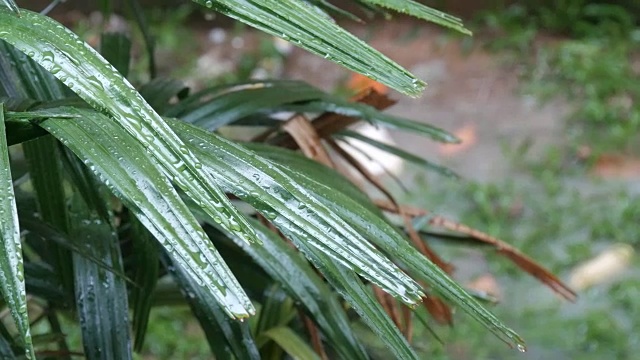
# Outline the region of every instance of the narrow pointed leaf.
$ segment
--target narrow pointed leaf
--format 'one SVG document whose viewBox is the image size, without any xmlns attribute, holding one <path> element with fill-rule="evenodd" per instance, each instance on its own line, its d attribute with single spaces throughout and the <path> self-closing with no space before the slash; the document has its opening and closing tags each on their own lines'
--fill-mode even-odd
<svg viewBox="0 0 640 360">
<path fill-rule="evenodd" d="M 134 216 L 131 220 L 133 251 L 133 258 L 135 263 L 134 274 L 135 285 L 131 290 L 131 301 L 133 309 L 133 330 L 135 338 L 134 343 L 134 350 L 140 352 L 142 349 L 148 325 L 152 302 L 152 294 L 156 286 L 158 280 L 160 267 L 160 252 L 150 233 L 144 227 Z"/>
<path fill-rule="evenodd" d="M 3 0 L 4 5 L 10 9 L 11 9 L 11 11 L 15 12 L 15 14 L 19 16 L 20 12 L 19 13 L 19 9 L 15 2 L 12 0 Z"/>
<path fill-rule="evenodd" d="M 459 139 L 447 132 L 432 125 L 386 114 L 373 107 L 362 103 L 350 102 L 339 97 L 326 93 L 319 89 L 304 82 L 285 80 L 272 80 L 268 81 L 256 81 L 213 87 L 192 95 L 175 105 L 171 106 L 165 114 L 170 117 L 177 117 L 182 120 L 210 130 L 214 130 L 221 126 L 271 113 L 282 111 L 288 111 L 306 113 L 318 113 L 331 112 L 368 121 L 387 128 L 411 132 L 431 137 L 435 140 L 450 143 L 458 143 Z"/>
<path fill-rule="evenodd" d="M 5 8 L 0 8 L 0 37 L 30 57 L 60 80 L 83 99 L 97 110 L 107 115 L 106 120 L 115 122 L 143 145 L 168 176 L 183 190 L 224 226 L 248 241 L 252 241 L 255 237 L 245 218 L 237 211 L 208 174 L 199 170 L 201 165 L 185 145 L 125 79 L 93 49 L 70 31 L 50 18 L 25 10 L 19 18 Z"/>
<path fill-rule="evenodd" d="M 318 14 L 316 8 L 312 5 L 299 0 L 282 0 L 278 1 L 268 0 L 206 0 L 193 0 L 199 4 L 205 6 L 261 30 L 289 41 L 296 45 L 325 58 L 369 77 L 410 96 L 418 96 L 424 88 L 425 84 L 400 66 L 342 28 L 329 18 Z"/>
<path fill-rule="evenodd" d="M 188 276 L 184 270 L 173 265 L 169 259 L 164 259 L 168 269 L 180 287 L 186 299 L 204 331 L 212 351 L 217 359 L 259 360 L 260 356 L 254 340 L 249 329 L 249 322 L 239 322 L 228 318 L 214 297 L 208 293 L 192 279 Z"/>
<path fill-rule="evenodd" d="M 75 118 L 80 117 L 76 114 L 70 113 L 66 113 L 57 108 L 48 109 L 25 111 L 15 112 L 9 111 L 5 112 L 6 121 L 26 119 L 49 118 Z"/>
<path fill-rule="evenodd" d="M 310 241 L 310 234 L 306 232 L 307 226 L 300 228 L 302 222 L 300 218 L 291 221 L 286 215 L 275 218 L 271 215 L 270 219 L 323 273 L 325 277 L 334 279 L 332 283 L 360 314 L 371 327 L 390 348 L 402 359 L 418 359 L 400 332 L 394 325 L 374 298 L 367 291 L 354 273 L 344 267 L 349 265 L 342 259 L 336 258 L 334 254 L 320 248 L 314 243 Z M 247 165 L 241 166 L 236 162 L 230 170 L 225 167 L 226 160 L 224 152 L 234 150 L 228 149 L 220 151 L 225 145 L 225 140 L 216 137 L 199 129 L 194 129 L 185 124 L 176 122 L 171 123 L 184 138 L 195 136 L 187 142 L 198 144 L 199 148 L 210 151 L 214 156 L 207 157 L 203 152 L 202 156 L 205 166 L 215 159 L 220 162 L 212 166 L 220 177 L 221 185 L 258 208 L 264 206 L 259 203 L 269 197 L 265 194 L 255 197 L 246 197 L 247 193 L 258 191 L 259 187 L 255 188 L 239 189 L 236 183 L 231 183 L 230 178 L 234 181 L 243 176 L 241 173 L 231 175 L 231 171 L 241 171 L 247 174 L 255 174 L 256 168 L 250 171 L 242 170 Z M 241 157 L 236 149 L 236 159 L 241 158 L 246 162 L 250 159 L 259 159 L 255 154 L 248 153 Z M 246 176 L 240 183 L 248 185 L 256 180 L 251 176 Z M 275 206 L 272 211 L 282 211 L 280 206 Z M 208 142 L 215 142 L 216 147 L 209 147 Z M 296 184 L 289 179 L 281 183 Z M 259 173 L 261 179 L 267 176 L 263 173 Z M 225 184 L 227 176 L 230 182 Z M 278 193 L 278 189 L 273 189 L 274 193 Z M 312 215 L 307 211 L 306 216 Z M 314 202 L 309 201 L 306 206 Z M 269 186 L 276 185 L 270 182 Z M 393 288 L 387 291 L 393 292 Z"/>
<path fill-rule="evenodd" d="M 21 99 L 27 98 L 41 101 L 62 99 L 68 95 L 67 89 L 51 74 L 37 64 L 25 54 L 17 50 L 6 41 L 0 40 L 0 75 L 3 79 L 6 78 L 11 82 L 1 84 L 4 94 L 10 98 Z"/>
<path fill-rule="evenodd" d="M 19 218 L 21 227 L 29 232 L 31 236 L 40 236 L 43 240 L 54 243 L 65 249 L 78 255 L 91 262 L 95 265 L 103 270 L 113 274 L 125 281 L 130 281 L 122 270 L 118 269 L 92 253 L 77 243 L 48 224 L 30 214 L 28 215 L 23 211 L 19 211 Z"/>
<path fill-rule="evenodd" d="M 354 272 L 345 268 L 329 257 L 322 253 L 310 248 L 303 244 L 301 249 L 308 257 L 329 283 L 349 304 L 360 316 L 365 323 L 394 354 L 400 359 L 418 359 L 417 355 L 382 307 Z"/>
<path fill-rule="evenodd" d="M 262 301 L 258 319 L 252 330 L 256 334 L 258 334 L 258 346 L 263 350 L 265 343 L 269 341 L 259 335 L 271 328 L 284 326 L 296 317 L 296 312 L 293 306 L 293 300 L 289 297 L 285 293 L 278 284 L 273 284 L 265 289 Z"/>
<path fill-rule="evenodd" d="M 445 13 L 426 6 L 415 1 L 409 0 L 362 0 L 363 2 L 387 8 L 409 15 L 435 23 L 455 30 L 467 35 L 471 35 L 471 31 L 465 28 L 460 18 L 449 15 Z"/>
<path fill-rule="evenodd" d="M 131 140 L 124 130 L 101 114 L 89 110 L 75 109 L 83 118 L 71 120 L 59 119 L 42 121 L 41 126 L 58 138 L 63 144 L 71 149 L 98 177 L 136 216 L 173 258 L 177 265 L 183 267 L 192 279 L 212 293 L 230 316 L 242 318 L 255 313 L 252 304 L 198 224 L 158 166 L 146 156 L 146 150 L 137 141 Z"/>
<path fill-rule="evenodd" d="M 315 248 L 328 254 L 346 266 L 354 269 L 361 275 L 371 280 L 385 290 L 409 304 L 413 304 L 421 298 L 422 293 L 418 284 L 404 274 L 396 265 L 391 262 L 339 217 L 322 205 L 308 193 L 307 189 L 300 187 L 281 171 L 277 170 L 269 161 L 236 144 L 188 124 L 172 120 L 171 125 L 194 149 L 200 155 L 204 167 L 214 175 L 225 189 L 251 204 L 281 230 L 285 234 L 297 234 L 297 238 L 304 238 Z M 296 227 L 289 226 L 296 223 Z"/>
<path fill-rule="evenodd" d="M 272 328 L 265 332 L 261 333 L 262 336 L 272 339 L 276 343 L 290 356 L 294 359 L 315 360 L 320 360 L 320 358 L 302 338 L 298 334 L 288 327 L 281 326 L 281 327 Z"/>
<path fill-rule="evenodd" d="M 435 140 L 450 143 L 458 143 L 459 139 L 447 132 L 432 125 L 386 114 L 371 106 L 365 104 L 347 101 L 339 97 L 326 93 L 319 89 L 304 82 L 285 80 L 271 80 L 269 81 L 256 81 L 213 87 L 192 95 L 169 108 L 165 115 L 178 118 L 206 129 L 215 130 L 221 126 L 254 118 L 259 118 L 264 115 L 282 111 L 288 111 L 306 113 L 318 113 L 331 112 L 368 121 L 387 128 L 411 132 L 431 137 Z"/>
<path fill-rule="evenodd" d="M 246 143 L 244 146 L 265 158 L 284 167 L 288 167 L 298 172 L 303 172 L 312 178 L 317 179 L 334 190 L 340 192 L 358 202 L 373 212 L 376 212 L 382 216 L 382 212 L 372 203 L 366 194 L 341 174 L 335 170 L 306 157 L 300 153 L 288 149 L 261 143 Z"/>
<path fill-rule="evenodd" d="M 123 279 L 97 265 L 79 254 L 75 253 L 73 259 L 75 282 L 76 303 L 82 335 L 85 356 L 90 359 L 132 359 L 131 344 L 129 329 L 127 297 L 126 285 Z M 117 237 L 114 230 L 109 223 L 98 217 L 88 209 L 81 198 L 76 197 L 72 203 L 71 222 L 71 232 L 77 246 L 82 246 L 94 257 L 122 272 L 122 260 Z"/>
<path fill-rule="evenodd" d="M 215 130 L 220 127 L 261 111 L 275 109 L 286 104 L 320 99 L 326 96 L 324 92 L 303 82 L 295 81 L 253 81 L 238 84 L 219 86 L 204 90 L 189 97 L 170 108 L 166 115 L 179 118 L 185 121 L 206 129 Z"/>
<path fill-rule="evenodd" d="M 322 177 L 315 178 L 303 171 L 298 171 L 287 163 L 276 163 L 276 166 L 290 177 L 293 182 L 309 190 L 319 201 L 346 220 L 368 239 L 385 251 L 410 266 L 411 272 L 434 287 L 434 289 L 450 301 L 463 309 L 484 325 L 497 336 L 510 344 L 519 345 L 523 344 L 522 339 L 514 332 L 505 326 L 492 314 L 480 305 L 473 297 L 468 294 L 435 265 L 410 245 L 408 241 L 401 236 L 399 232 L 380 216 L 378 211 L 373 212 L 350 197 L 340 193 L 331 183 L 325 184 L 319 181 Z"/>
<path fill-rule="evenodd" d="M 23 144 L 24 155 L 28 162 L 31 181 L 35 192 L 38 209 L 41 219 L 59 231 L 64 233 L 68 232 L 68 216 L 66 199 L 63 182 L 63 170 L 59 160 L 59 150 L 57 142 L 52 136 L 44 136 Z M 65 288 L 71 292 L 73 288 L 73 275 L 71 253 L 67 250 L 53 243 L 50 247 L 50 255 L 59 277 Z"/>
<path fill-rule="evenodd" d="M 386 20 L 391 19 L 391 15 L 383 9 L 379 7 L 373 5 L 369 3 L 365 0 L 354 0 L 361 8 L 367 15 L 368 19 L 373 19 L 377 13 L 378 14 L 380 15 Z"/>
<path fill-rule="evenodd" d="M 420 253 L 389 223 L 355 201 L 336 192 L 331 188 L 312 178 L 303 173 L 292 171 L 285 166 L 277 165 L 281 170 L 286 172 L 295 182 L 309 189 L 313 189 L 314 196 L 331 210 L 339 214 L 368 239 L 374 243 L 386 253 L 403 262 L 407 267 L 409 272 L 429 284 L 431 288 L 455 305 L 460 307 L 472 317 L 481 323 L 498 337 L 510 345 L 523 346 L 524 342 L 519 335 L 503 324 L 438 267 Z"/>
<path fill-rule="evenodd" d="M 68 222 L 67 207 L 63 182 L 63 171 L 60 161 L 60 154 L 57 141 L 50 136 L 43 136 L 23 144 L 23 150 L 29 166 L 31 181 L 36 194 L 37 208 L 42 220 L 63 233 L 68 233 Z M 3 41 L 0 44 L 1 56 L 13 66 L 5 71 L 12 73 L 17 80 L 15 92 L 6 94 L 11 97 L 18 98 L 24 96 L 39 101 L 57 101 L 65 98 L 68 94 L 61 82 L 23 53 Z M 71 252 L 51 242 L 48 246 L 48 258 L 55 267 L 61 282 L 67 292 L 72 292 L 73 286 L 73 276 Z"/>
<path fill-rule="evenodd" d="M 365 22 L 354 14 L 348 11 L 342 9 L 336 6 L 325 0 L 305 0 L 308 2 L 328 12 L 334 13 L 342 16 L 349 19 L 359 22 Z"/>
<path fill-rule="evenodd" d="M 14 320 L 25 348 L 27 358 L 31 359 L 35 358 L 31 336 L 28 317 L 20 234 L 17 212 L 9 162 L 4 123 L 4 108 L 0 103 L 0 244 L 1 248 L 0 253 L 0 288 L 6 304 Z"/>
<path fill-rule="evenodd" d="M 405 160 L 441 174 L 445 176 L 457 179 L 459 176 L 454 172 L 448 168 L 437 164 L 407 152 L 394 146 L 378 141 L 351 130 L 344 130 L 333 136 L 340 139 L 348 138 L 355 139 L 389 153 L 397 156 Z"/>
<path fill-rule="evenodd" d="M 96 212 L 103 220 L 108 220 L 110 216 L 107 202 L 94 190 L 99 187 L 100 183 L 98 180 L 81 161 L 78 157 L 73 154 L 68 148 L 63 148 L 60 152 L 62 162 L 67 174 L 77 190 L 89 208 Z"/>
<path fill-rule="evenodd" d="M 229 233 L 230 238 L 276 281 L 280 283 L 288 294 L 299 303 L 316 323 L 322 331 L 327 340 L 343 359 L 368 359 L 368 355 L 363 349 L 352 331 L 344 310 L 331 290 L 302 257 L 284 241 L 256 220 L 249 219 L 263 245 L 259 246 L 251 246 Z M 217 224 L 208 218 L 209 223 L 214 226 Z"/>
<path fill-rule="evenodd" d="M 453 135 L 444 130 L 429 124 L 403 118 L 396 117 L 379 111 L 372 107 L 364 104 L 349 102 L 335 97 L 327 100 L 316 101 L 299 105 L 288 105 L 281 108 L 285 110 L 297 112 L 314 112 L 319 113 L 330 112 L 350 117 L 362 119 L 386 128 L 410 132 L 420 135 L 427 136 L 434 140 L 446 143 L 458 143 L 461 141 Z"/>
</svg>

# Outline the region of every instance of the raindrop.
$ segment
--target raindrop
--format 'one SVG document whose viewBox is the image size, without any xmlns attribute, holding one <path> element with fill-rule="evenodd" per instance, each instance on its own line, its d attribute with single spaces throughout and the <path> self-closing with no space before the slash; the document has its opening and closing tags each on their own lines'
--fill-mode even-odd
<svg viewBox="0 0 640 360">
<path fill-rule="evenodd" d="M 207 0 L 209 1 L 205 1 L 204 5 L 208 8 L 212 8 L 213 6 L 213 1 Z"/>
<path fill-rule="evenodd" d="M 518 351 L 522 352 L 522 353 L 526 352 L 526 348 L 524 344 L 517 344 L 517 347 Z"/>
</svg>

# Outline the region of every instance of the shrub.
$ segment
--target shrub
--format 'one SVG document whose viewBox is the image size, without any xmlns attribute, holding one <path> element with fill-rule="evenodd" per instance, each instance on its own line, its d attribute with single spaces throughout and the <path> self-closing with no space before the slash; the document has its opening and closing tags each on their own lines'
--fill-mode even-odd
<svg viewBox="0 0 640 360">
<path fill-rule="evenodd" d="M 334 357 L 353 359 L 369 357 L 349 325 L 348 313 L 352 308 L 398 358 L 417 358 L 409 344 L 412 310 L 424 299 L 426 307 L 417 309 L 450 322 L 448 303 L 464 310 L 504 341 L 524 350 L 523 341 L 446 274 L 447 265 L 427 247 L 427 236 L 447 236 L 418 226 L 420 220 L 464 233 L 470 238 L 496 246 L 499 251 L 567 297 L 574 296 L 556 278 L 506 244 L 478 232 L 417 210 L 401 206 L 343 149 L 342 138 L 355 138 L 449 175 L 446 169 L 348 130 L 346 126 L 362 120 L 386 127 L 410 131 L 444 142 L 456 141 L 455 137 L 432 126 L 379 112 L 393 102 L 372 89 L 348 101 L 297 81 L 255 81 L 208 88 L 192 94 L 180 81 L 157 77 L 135 90 L 128 82 L 130 41 L 122 34 L 103 34 L 99 53 L 66 28 L 44 15 L 18 9 L 11 0 L 0 6 L 0 121 L 2 252 L 0 258 L 2 292 L 19 336 L 15 339 L 8 328 L 0 325 L 0 350 L 6 358 L 23 353 L 32 358 L 35 354 L 30 327 L 47 322 L 50 336 L 35 347 L 42 357 L 74 355 L 60 330 L 59 316 L 77 316 L 87 358 L 126 359 L 143 345 L 151 308 L 159 301 L 160 283 L 165 295 L 180 291 L 204 330 L 215 358 L 280 358 L 285 353 L 298 358 Z M 275 35 L 409 95 L 418 95 L 425 85 L 407 71 L 340 28 L 326 13 L 346 14 L 325 1 L 271 0 L 237 1 L 223 0 L 195 2 Z M 382 11 L 381 5 L 468 33 L 458 20 L 412 1 L 357 1 L 369 10 Z M 375 202 L 334 169 L 321 139 L 389 198 Z M 262 126 L 268 130 L 251 143 L 239 143 L 215 133 L 221 126 Z M 132 0 L 132 10 L 144 32 L 144 19 Z M 294 113 L 286 122 L 279 120 L 282 113 Z M 384 213 L 401 215 L 399 223 Z"/>
</svg>

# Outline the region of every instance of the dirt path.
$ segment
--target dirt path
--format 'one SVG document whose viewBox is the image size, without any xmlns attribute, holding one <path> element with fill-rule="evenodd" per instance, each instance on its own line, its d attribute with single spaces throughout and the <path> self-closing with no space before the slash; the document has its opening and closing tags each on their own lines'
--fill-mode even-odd
<svg viewBox="0 0 640 360">
<path fill-rule="evenodd" d="M 460 145 L 443 146 L 426 139 L 405 133 L 394 133 L 393 138 L 405 149 L 421 156 L 449 166 L 466 178 L 483 181 L 500 179 L 508 175 L 509 165 L 505 156 L 505 148 L 512 148 L 528 140 L 532 141 L 531 155 L 539 154 L 547 147 L 562 140 L 563 120 L 568 110 L 568 105 L 558 102 L 541 105 L 532 97 L 518 93 L 518 67 L 508 63 L 498 54 L 489 53 L 476 46 L 465 54 L 461 39 L 445 35 L 443 30 L 427 26 L 420 26 L 412 22 L 389 22 L 368 31 L 360 27 L 351 27 L 352 31 L 361 37 L 368 38 L 369 43 L 412 71 L 417 76 L 427 81 L 428 86 L 424 96 L 416 100 L 396 93 L 391 95 L 400 102 L 389 111 L 393 114 L 429 123 L 455 133 L 465 141 Z M 287 77 L 304 80 L 325 89 L 331 89 L 348 75 L 347 71 L 323 59 L 296 48 L 286 61 L 285 72 Z"/>
</svg>

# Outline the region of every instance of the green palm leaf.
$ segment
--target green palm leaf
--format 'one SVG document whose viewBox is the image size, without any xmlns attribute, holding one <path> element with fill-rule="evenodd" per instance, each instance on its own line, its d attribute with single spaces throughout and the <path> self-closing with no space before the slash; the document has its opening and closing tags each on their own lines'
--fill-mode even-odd
<svg viewBox="0 0 640 360">
<path fill-rule="evenodd" d="M 295 173 L 303 173 L 311 178 L 322 179 L 322 183 L 340 192 L 364 206 L 372 212 L 382 216 L 382 212 L 373 204 L 365 193 L 337 171 L 309 158 L 298 152 L 276 146 L 260 143 L 245 143 L 244 146 L 253 151 L 270 160 L 275 164 L 279 164 L 281 168 L 286 168 L 295 169 Z"/>
<path fill-rule="evenodd" d="M 350 138 L 355 139 L 370 145 L 408 161 L 423 167 L 428 170 L 432 170 L 440 174 L 451 178 L 458 179 L 460 176 L 448 168 L 437 164 L 405 151 L 399 148 L 373 139 L 351 130 L 343 130 L 332 137 L 340 139 Z"/>
<path fill-rule="evenodd" d="M 131 227 L 133 246 L 133 258 L 136 265 L 134 272 L 134 280 L 136 285 L 131 291 L 131 301 L 133 309 L 133 331 L 135 336 L 134 345 L 134 350 L 138 352 L 142 350 L 147 329 L 151 310 L 152 296 L 149 296 L 154 290 L 158 281 L 160 264 L 160 251 L 151 235 L 135 217 L 132 217 L 131 223 Z"/>
<path fill-rule="evenodd" d="M 310 189 L 300 186 L 271 163 L 245 148 L 193 126 L 179 121 L 173 121 L 169 123 L 185 141 L 190 144 L 200 157 L 206 170 L 215 173 L 216 178 L 225 189 L 251 204 L 285 234 L 295 234 L 297 238 L 309 242 L 310 246 L 326 254 L 375 283 L 385 290 L 408 304 L 414 304 L 421 299 L 422 293 L 418 285 L 341 218 L 310 196 Z"/>
<path fill-rule="evenodd" d="M 85 355 L 90 359 L 132 359 L 126 284 L 124 279 L 105 269 L 79 253 L 73 253 L 73 264 L 75 279 L 76 304 L 81 327 Z M 88 208 L 79 196 L 73 199 L 70 213 L 71 223 L 71 232 L 77 246 L 81 246 L 90 254 L 118 271 L 122 272 L 122 260 L 118 240 L 110 224 Z"/>
<path fill-rule="evenodd" d="M 36 196 L 37 210 L 42 220 L 62 232 L 68 232 L 68 219 L 66 199 L 63 182 L 63 171 L 59 161 L 60 155 L 57 141 L 50 136 L 45 136 L 23 143 L 24 156 L 28 162 L 31 181 Z M 19 99 L 25 97 L 39 101 L 57 101 L 67 97 L 66 88 L 48 72 L 33 61 L 26 55 L 18 51 L 4 41 L 0 41 L 0 51 L 2 55 L 2 62 L 9 62 L 12 66 L 8 69 L 4 69 L 3 74 L 7 76 L 13 75 L 19 80 L 13 82 L 14 88 L 5 88 L 5 93 L 12 98 Z M 71 292 L 73 288 L 73 275 L 71 253 L 67 250 L 55 244 L 51 244 L 49 251 L 53 256 L 53 264 L 66 290 Z M 42 114 L 44 118 L 50 114 Z"/>
<path fill-rule="evenodd" d="M 315 360 L 320 360 L 320 358 L 298 334 L 288 327 L 281 326 L 279 327 L 272 328 L 262 333 L 264 337 L 269 338 L 279 345 L 283 349 L 294 359 Z"/>
<path fill-rule="evenodd" d="M 371 292 L 354 272 L 341 266 L 327 256 L 312 249 L 302 249 L 308 253 L 311 260 L 317 267 L 327 281 L 349 304 L 360 316 L 365 323 L 394 354 L 400 359 L 418 359 L 418 356 L 375 298 Z"/>
<path fill-rule="evenodd" d="M 234 208 L 209 175 L 199 170 L 201 165 L 185 145 L 125 79 L 93 49 L 64 27 L 50 18 L 25 10 L 20 17 L 5 8 L 0 8 L 0 38 L 15 46 L 45 68 L 93 107 L 107 115 L 109 120 L 116 122 L 145 147 L 156 162 L 161 165 L 163 170 L 174 182 L 226 228 L 248 241 L 255 239 L 255 235 L 243 216 Z"/>
<path fill-rule="evenodd" d="M 299 81 L 252 81 L 237 84 L 218 86 L 206 89 L 190 96 L 177 104 L 171 106 L 164 115 L 179 118 L 184 121 L 191 123 L 203 128 L 213 130 L 258 112 L 266 112 L 277 111 L 280 106 L 293 103 L 322 99 L 329 96 L 319 89 Z"/>
<path fill-rule="evenodd" d="M 294 44 L 307 50 L 387 85 L 407 95 L 416 96 L 423 91 L 425 84 L 399 65 L 340 27 L 329 16 L 319 16 L 317 8 L 311 4 L 298 0 L 192 0 L 197 3 L 261 30 L 289 41 Z"/>
<path fill-rule="evenodd" d="M 366 104 L 349 102 L 337 96 L 332 95 L 301 81 L 279 80 L 253 81 L 229 85 L 217 86 L 203 90 L 186 98 L 178 103 L 170 107 L 164 115 L 180 119 L 206 129 L 215 130 L 219 127 L 258 115 L 284 111 L 291 111 L 303 113 L 318 113 L 331 112 L 351 117 L 362 119 L 384 127 L 401 130 L 428 136 L 438 141 L 453 143 L 460 142 L 457 138 L 451 134 L 432 125 L 390 115 L 382 112 Z"/>
<path fill-rule="evenodd" d="M 15 2 L 12 0 L 3 0 L 3 3 L 10 9 L 17 14 L 19 14 L 19 9 Z"/>
<path fill-rule="evenodd" d="M 0 247 L 0 287 L 5 301 L 15 322 L 25 347 L 27 358 L 34 358 L 34 354 L 28 318 L 21 243 L 18 219 L 12 180 L 5 133 L 4 107 L 0 103 L 0 189 L 2 189 L 0 200 Z"/>
<path fill-rule="evenodd" d="M 352 332 L 349 322 L 343 309 L 331 290 L 313 270 L 311 266 L 293 249 L 285 242 L 258 221 L 250 219 L 250 220 L 262 242 L 263 246 L 250 246 L 231 234 L 226 234 L 276 281 L 280 283 L 288 294 L 300 304 L 317 324 L 329 342 L 337 351 L 342 359 L 368 359 L 368 355 L 363 349 Z M 216 226 L 214 222 L 202 214 L 211 225 Z"/>
<path fill-rule="evenodd" d="M 283 110 L 298 112 L 312 112 L 319 113 L 330 112 L 350 117 L 361 119 L 386 128 L 410 132 L 420 135 L 429 137 L 437 141 L 447 143 L 459 143 L 461 140 L 444 130 L 432 125 L 394 116 L 381 112 L 374 108 L 365 104 L 349 102 L 340 98 L 327 96 L 327 100 L 313 101 L 305 104 L 295 105 L 287 105 L 282 107 Z"/>
<path fill-rule="evenodd" d="M 334 188 L 327 186 L 317 179 L 312 178 L 303 172 L 292 170 L 289 164 L 276 166 L 279 172 L 253 153 L 239 150 L 239 146 L 205 131 L 180 122 L 170 122 L 171 126 L 189 143 L 197 147 L 205 166 L 216 169 L 221 185 L 258 209 L 267 207 L 268 212 L 276 212 L 278 217 L 270 219 L 286 236 L 303 239 L 309 235 L 297 227 L 308 228 L 308 220 L 297 214 L 288 214 L 287 208 L 276 203 L 278 195 L 287 192 L 309 207 L 316 210 L 316 214 L 321 214 L 328 209 L 331 214 L 339 214 L 339 219 L 345 219 L 351 229 L 357 229 L 355 233 L 374 243 L 381 249 L 409 266 L 409 270 L 453 303 L 463 309 L 500 338 L 511 344 L 519 345 L 524 342 L 517 334 L 503 324 L 492 314 L 483 307 L 440 269 L 416 250 L 399 232 L 377 213 L 373 212 Z M 390 283 L 380 283 L 378 278 L 373 278 L 368 269 L 358 268 L 354 262 L 356 272 L 379 284 L 382 288 L 406 301 L 395 286 L 389 287 Z M 353 232 L 337 232 L 344 236 L 349 236 L 351 246 L 356 246 L 360 236 L 352 237 Z M 323 251 L 343 264 L 351 259 L 342 258 L 331 251 Z M 296 201 L 286 196 L 287 201 L 281 201 L 291 207 L 295 207 Z M 282 190 L 278 184 L 295 184 Z M 281 216 L 288 224 L 279 224 L 277 220 Z M 234 183 L 238 178 L 245 178 L 241 185 Z M 263 191 L 264 184 L 269 184 L 270 192 Z M 279 181 L 267 180 L 272 176 Z M 320 245 L 310 243 L 320 250 Z M 361 252 L 357 257 L 365 257 Z M 324 230 L 331 232 L 330 227 Z"/>
<path fill-rule="evenodd" d="M 455 30 L 467 35 L 471 35 L 471 32 L 465 28 L 460 19 L 411 0 L 362 0 L 363 2 L 387 8 L 406 14 L 432 22 Z"/>
<path fill-rule="evenodd" d="M 204 233 L 196 220 L 182 202 L 164 174 L 158 169 L 158 165 L 147 156 L 147 152 L 137 141 L 130 139 L 124 130 L 105 116 L 90 110 L 74 109 L 64 109 L 82 116 L 74 119 L 54 119 L 42 121 L 40 125 L 61 141 L 65 146 L 69 147 L 110 190 L 123 201 L 168 252 L 178 266 L 182 267 L 201 286 L 207 288 L 225 309 L 229 316 L 243 318 L 254 313 L 253 306 Z"/>
<path fill-rule="evenodd" d="M 260 356 L 254 340 L 249 329 L 249 322 L 229 322 L 228 318 L 214 297 L 204 291 L 202 287 L 189 277 L 184 270 L 176 266 L 169 260 L 164 259 L 169 271 L 174 277 L 205 333 L 213 354 L 219 359 L 258 360 Z"/>
<path fill-rule="evenodd" d="M 406 264 L 409 272 L 428 284 L 437 292 L 481 323 L 499 338 L 509 344 L 521 347 L 525 344 L 520 336 L 500 322 L 497 318 L 483 307 L 459 285 L 451 279 L 439 268 L 410 245 L 387 221 L 373 213 L 369 209 L 340 192 L 323 184 L 320 178 L 312 178 L 301 172 L 292 171 L 288 166 L 278 165 L 281 170 L 285 172 L 297 183 L 314 190 L 314 196 L 333 211 L 340 215 L 351 225 L 388 254 Z"/>
<path fill-rule="evenodd" d="M 130 40 L 126 35 L 119 33 L 105 33 L 101 35 L 100 48 L 100 52 L 110 64 L 114 66 L 122 76 L 127 77 L 129 72 L 130 62 L 130 52 L 132 44 Z"/>
</svg>

